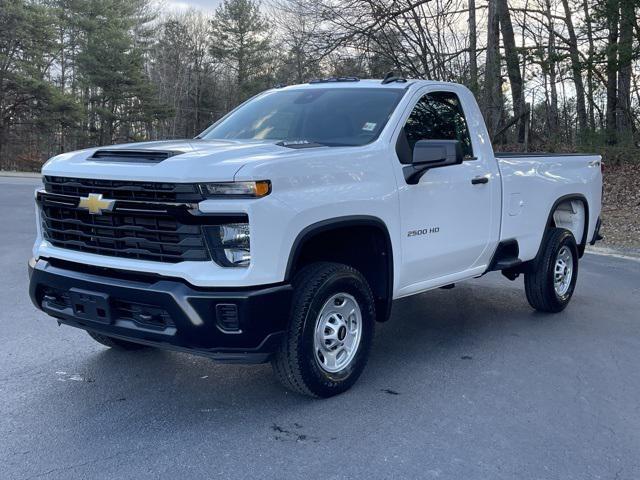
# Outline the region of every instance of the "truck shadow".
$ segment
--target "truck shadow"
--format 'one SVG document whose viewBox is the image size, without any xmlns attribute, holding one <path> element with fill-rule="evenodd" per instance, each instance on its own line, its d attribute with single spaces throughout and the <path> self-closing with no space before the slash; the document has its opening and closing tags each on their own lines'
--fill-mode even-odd
<svg viewBox="0 0 640 480">
<path fill-rule="evenodd" d="M 511 327 L 515 327 L 522 321 L 530 321 L 533 312 L 526 303 L 524 292 L 519 289 L 504 289 L 477 284 L 472 287 L 467 285 L 462 285 L 453 290 L 435 290 L 397 301 L 393 308 L 392 315 L 388 322 L 378 325 L 377 341 L 384 342 L 384 356 L 399 354 L 405 358 L 412 355 L 420 357 L 439 347 L 458 348 L 467 344 L 481 342 L 486 338 L 502 335 Z"/>
</svg>

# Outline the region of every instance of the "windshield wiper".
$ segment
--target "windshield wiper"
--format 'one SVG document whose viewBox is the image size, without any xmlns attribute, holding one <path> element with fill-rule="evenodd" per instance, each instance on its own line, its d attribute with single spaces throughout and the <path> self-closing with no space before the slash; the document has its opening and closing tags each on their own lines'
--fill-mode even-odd
<svg viewBox="0 0 640 480">
<path fill-rule="evenodd" d="M 334 147 L 353 146 L 357 145 L 343 143 L 333 142 L 324 142 L 305 140 L 283 140 L 275 144 L 281 146 L 288 148 L 299 149 L 309 148 L 324 147 Z"/>
<path fill-rule="evenodd" d="M 305 140 L 283 140 L 276 143 L 276 145 L 288 148 L 296 149 L 313 148 L 326 146 L 330 146 L 330 144 L 320 142 Z"/>
</svg>

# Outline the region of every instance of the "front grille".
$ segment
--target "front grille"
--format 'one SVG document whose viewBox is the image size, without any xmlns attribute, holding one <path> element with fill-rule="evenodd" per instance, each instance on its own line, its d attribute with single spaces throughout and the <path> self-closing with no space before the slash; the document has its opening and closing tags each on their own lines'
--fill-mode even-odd
<svg viewBox="0 0 640 480">
<path fill-rule="evenodd" d="M 209 217 L 195 217 L 188 212 L 193 206 L 191 201 L 203 199 L 195 184 L 154 183 L 83 179 L 46 176 L 45 181 L 45 192 L 39 193 L 38 198 L 41 209 L 43 237 L 56 247 L 102 255 L 172 263 L 184 261 L 205 261 L 211 259 L 203 233 L 202 223 L 216 220 Z M 100 214 L 92 214 L 86 209 L 78 207 L 81 198 L 91 194 L 102 194 L 104 198 L 117 201 L 111 211 L 104 211 Z"/>
<path fill-rule="evenodd" d="M 204 199 L 197 184 L 148 182 L 134 182 L 114 180 L 87 179 L 64 177 L 44 176 L 45 191 L 50 193 L 75 196 L 86 196 L 90 193 L 101 194 L 106 198 L 118 200 L 168 202 L 198 202 Z"/>
<path fill-rule="evenodd" d="M 183 224 L 171 215 L 159 213 L 145 214 L 121 213 L 117 210 L 101 215 L 93 215 L 88 212 L 71 207 L 46 204 L 46 200 L 41 207 L 44 238 L 54 246 L 62 248 L 103 255 L 173 263 L 184 261 L 202 261 L 211 259 L 200 226 Z"/>
</svg>

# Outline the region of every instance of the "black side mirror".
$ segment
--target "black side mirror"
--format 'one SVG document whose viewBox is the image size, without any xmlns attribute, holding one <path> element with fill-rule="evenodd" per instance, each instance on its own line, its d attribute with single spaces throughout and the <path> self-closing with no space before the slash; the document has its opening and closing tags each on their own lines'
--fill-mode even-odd
<svg viewBox="0 0 640 480">
<path fill-rule="evenodd" d="M 403 173 L 408 184 L 417 184 L 422 175 L 429 169 L 461 164 L 464 158 L 461 145 L 458 140 L 419 140 L 414 146 L 411 164 L 403 168 Z"/>
</svg>

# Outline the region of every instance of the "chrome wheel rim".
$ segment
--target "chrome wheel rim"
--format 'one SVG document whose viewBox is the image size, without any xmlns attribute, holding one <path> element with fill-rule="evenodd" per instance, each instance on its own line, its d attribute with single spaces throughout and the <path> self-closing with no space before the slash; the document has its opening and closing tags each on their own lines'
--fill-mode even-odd
<svg viewBox="0 0 640 480">
<path fill-rule="evenodd" d="M 558 252 L 554 268 L 554 287 L 556 294 L 560 297 L 564 297 L 567 293 L 570 287 L 573 275 L 573 255 L 571 251 L 567 246 L 563 246 Z"/>
<path fill-rule="evenodd" d="M 322 308 L 316 320 L 314 340 L 314 354 L 316 361 L 320 368 L 329 373 L 336 373 L 348 367 L 356 356 L 362 335 L 362 315 L 359 305 L 353 296 L 345 293 L 338 293 L 329 298 Z"/>
</svg>

